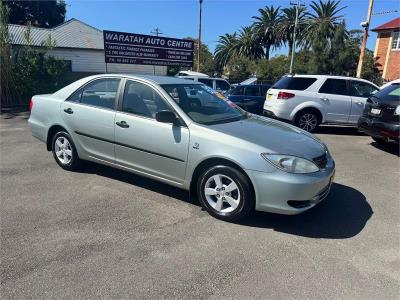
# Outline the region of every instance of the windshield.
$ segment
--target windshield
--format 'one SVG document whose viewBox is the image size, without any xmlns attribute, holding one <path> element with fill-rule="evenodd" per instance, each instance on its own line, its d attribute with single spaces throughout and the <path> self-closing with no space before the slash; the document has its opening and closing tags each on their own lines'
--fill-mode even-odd
<svg viewBox="0 0 400 300">
<path fill-rule="evenodd" d="M 392 102 L 398 102 L 400 99 L 400 84 L 398 83 L 394 83 L 379 91 L 372 96 L 372 97 L 380 99 L 385 101 Z"/>
<path fill-rule="evenodd" d="M 220 94 L 209 88 L 204 85 L 194 84 L 169 84 L 165 85 L 161 85 L 162 87 L 181 108 L 192 120 L 198 123 L 207 125 L 237 121 L 246 118 L 247 114 L 233 103 L 226 99 Z"/>
</svg>

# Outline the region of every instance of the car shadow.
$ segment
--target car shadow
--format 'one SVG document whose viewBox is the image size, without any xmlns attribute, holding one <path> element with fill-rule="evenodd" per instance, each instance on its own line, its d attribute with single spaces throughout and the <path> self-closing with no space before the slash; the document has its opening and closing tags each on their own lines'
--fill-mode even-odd
<svg viewBox="0 0 400 300">
<path fill-rule="evenodd" d="M 142 188 L 147 189 L 166 196 L 175 198 L 182 201 L 189 202 L 197 202 L 197 199 L 191 199 L 188 191 L 154 180 L 149 178 L 125 171 L 110 167 L 90 162 L 85 162 L 84 167 L 78 171 L 82 173 L 94 174 L 123 182 L 137 186 Z"/>
<path fill-rule="evenodd" d="M 255 212 L 254 216 L 241 222 L 242 225 L 261 228 L 270 228 L 280 232 L 295 235 L 313 238 L 336 239 L 343 239 L 350 238 L 360 233 L 373 214 L 373 210 L 362 193 L 355 189 L 335 182 L 332 186 L 330 194 L 325 200 L 315 207 L 300 215 L 290 216 L 259 212 Z"/>
<path fill-rule="evenodd" d="M 396 144 L 382 144 L 375 142 L 371 142 L 371 145 L 376 148 L 380 150 L 384 151 L 390 154 L 400 157 L 400 145 Z"/>
<path fill-rule="evenodd" d="M 329 196 L 321 203 L 312 209 L 302 214 L 294 216 L 290 216 L 259 212 L 254 212 L 249 218 L 237 223 L 238 225 L 260 228 L 269 228 L 281 232 L 289 234 L 313 238 L 338 239 L 350 238 L 361 232 L 367 222 L 372 217 L 373 212 L 364 195 L 355 189 L 341 184 L 333 183 Z M 85 166 L 80 172 L 102 176 L 137 186 L 194 205 L 201 207 L 196 197 L 190 197 L 189 192 L 145 177 L 117 169 L 89 162 L 87 162 Z"/>
<path fill-rule="evenodd" d="M 365 136 L 364 132 L 359 131 L 357 127 L 350 126 L 330 125 L 321 125 L 315 130 L 314 134 L 319 134 L 340 135 L 346 135 L 361 136 Z"/>
</svg>

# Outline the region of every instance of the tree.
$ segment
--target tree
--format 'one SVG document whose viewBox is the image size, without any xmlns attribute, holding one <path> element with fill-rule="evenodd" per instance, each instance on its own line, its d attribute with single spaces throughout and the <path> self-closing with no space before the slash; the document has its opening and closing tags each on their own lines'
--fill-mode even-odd
<svg viewBox="0 0 400 300">
<path fill-rule="evenodd" d="M 27 25 L 29 22 L 32 26 L 39 27 L 50 28 L 58 25 L 64 22 L 66 13 L 66 6 L 65 2 L 61 0 L 41 1 L 9 1 L 1 0 L 3 4 L 7 5 L 10 11 L 9 16 L 9 22 L 12 24 Z"/>
<path fill-rule="evenodd" d="M 253 74 L 255 73 L 256 67 L 256 61 L 250 59 L 243 56 L 233 56 L 229 61 L 227 65 L 226 66 L 226 72 L 229 76 L 229 80 L 240 81 L 242 81 L 248 78 Z"/>
<path fill-rule="evenodd" d="M 263 49 L 261 45 L 257 40 L 257 38 L 251 26 L 245 26 L 240 29 L 238 36 L 237 49 L 237 54 L 244 57 L 251 59 L 258 59 L 262 57 L 263 57 L 264 53 Z"/>
<path fill-rule="evenodd" d="M 233 56 L 237 55 L 238 50 L 237 43 L 238 45 L 238 41 L 237 34 L 235 33 L 233 34 L 226 34 L 219 37 L 218 43 L 215 49 L 214 56 L 215 63 L 218 68 L 222 69 L 226 66 Z"/>
<path fill-rule="evenodd" d="M 258 41 L 263 45 L 265 58 L 269 59 L 270 52 L 271 48 L 275 47 L 279 47 L 281 45 L 281 41 L 279 38 L 278 25 L 280 21 L 280 7 L 275 8 L 272 4 L 271 6 L 267 6 L 263 9 L 259 9 L 259 16 L 253 16 L 254 22 L 253 27 L 255 31 Z"/>
<path fill-rule="evenodd" d="M 283 42 L 288 44 L 288 56 L 291 56 L 292 47 L 294 42 L 294 34 L 296 15 L 296 7 L 291 7 L 282 9 L 282 16 L 279 25 L 279 35 Z M 303 7 L 298 7 L 298 23 L 296 31 L 296 41 L 302 42 L 303 38 L 304 30 L 306 23 L 305 24 L 306 9 Z"/>
<path fill-rule="evenodd" d="M 339 7 L 341 1 L 334 0 L 330 0 L 326 1 L 318 0 L 320 2 L 312 1 L 310 5 L 312 11 L 307 13 L 306 12 L 307 20 L 307 25 L 305 29 L 305 33 L 307 38 L 310 43 L 317 38 L 321 39 L 324 41 L 328 41 L 334 36 L 336 27 L 340 24 L 340 21 L 343 17 L 343 15 L 339 15 L 340 11 L 341 11 L 347 7 Z"/>
</svg>

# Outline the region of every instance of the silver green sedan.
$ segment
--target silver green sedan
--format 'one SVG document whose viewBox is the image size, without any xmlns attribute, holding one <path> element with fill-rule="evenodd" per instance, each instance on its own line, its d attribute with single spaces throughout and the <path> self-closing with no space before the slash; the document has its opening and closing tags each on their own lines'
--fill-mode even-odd
<svg viewBox="0 0 400 300">
<path fill-rule="evenodd" d="M 165 77 L 107 74 L 88 77 L 77 81 L 52 94 L 34 96 L 31 101 L 31 114 L 29 120 L 33 136 L 46 143 L 47 150 L 52 152 L 57 163 L 65 170 L 76 170 L 84 159 L 142 175 L 188 190 L 197 196 L 202 206 L 212 215 L 223 220 L 234 221 L 245 217 L 253 210 L 287 214 L 297 214 L 312 208 L 327 196 L 334 176 L 335 164 L 326 146 L 316 137 L 291 125 L 267 118 L 249 114 L 204 85 L 183 79 Z"/>
</svg>

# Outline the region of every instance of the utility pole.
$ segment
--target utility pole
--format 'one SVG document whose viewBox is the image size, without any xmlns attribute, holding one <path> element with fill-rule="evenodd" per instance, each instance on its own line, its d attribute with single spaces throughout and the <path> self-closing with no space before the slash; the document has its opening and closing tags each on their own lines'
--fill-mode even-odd
<svg viewBox="0 0 400 300">
<path fill-rule="evenodd" d="M 201 36 L 202 18 L 202 4 L 203 0 L 199 0 L 199 20 L 198 37 L 198 41 L 197 66 L 197 72 L 201 71 L 200 70 L 200 60 L 201 54 L 200 56 L 201 44 Z"/>
<path fill-rule="evenodd" d="M 161 35 L 162 33 L 158 27 L 156 27 L 149 33 L 155 34 L 157 37 Z M 155 73 L 156 69 L 155 71 L 155 65 L 153 65 L 153 75 L 155 75 L 156 71 Z"/>
<path fill-rule="evenodd" d="M 293 69 L 294 57 L 296 46 L 296 37 L 298 22 L 299 9 L 301 6 L 305 6 L 306 5 L 299 0 L 298 0 L 295 2 L 290 1 L 290 5 L 295 5 L 296 10 L 295 23 L 293 35 L 293 39 L 291 53 L 291 57 L 289 73 L 291 74 L 293 73 Z"/>
<path fill-rule="evenodd" d="M 357 69 L 356 77 L 359 78 L 361 77 L 362 69 L 363 64 L 364 60 L 366 45 L 368 36 L 368 32 L 370 23 L 373 5 L 374 0 L 369 0 L 369 4 L 367 16 L 367 20 L 366 21 L 361 23 L 361 26 L 365 27 L 364 28 L 364 34 L 362 42 L 360 54 L 359 61 Z"/>
</svg>

